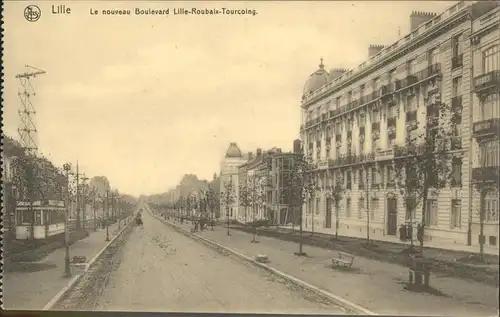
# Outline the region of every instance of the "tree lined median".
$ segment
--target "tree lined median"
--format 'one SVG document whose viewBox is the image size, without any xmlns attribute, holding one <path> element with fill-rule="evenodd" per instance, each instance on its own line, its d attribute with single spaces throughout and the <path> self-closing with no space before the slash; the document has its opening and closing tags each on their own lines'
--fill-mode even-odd
<svg viewBox="0 0 500 317">
<path fill-rule="evenodd" d="M 404 244 L 400 244 L 383 241 L 377 241 L 373 244 L 366 244 L 366 240 L 347 237 L 341 237 L 337 239 L 333 236 L 325 234 L 317 233 L 312 234 L 306 233 L 301 237 L 298 231 L 284 228 L 266 227 L 259 227 L 259 235 L 265 236 L 298 243 L 302 240 L 303 244 L 310 245 L 327 249 L 336 250 L 350 253 L 355 255 L 390 263 L 408 266 L 410 262 L 410 258 L 408 254 L 408 246 Z M 434 271 L 461 278 L 469 278 L 475 281 L 494 286 L 498 286 L 498 263 L 499 259 L 498 255 L 485 255 L 485 261 L 487 264 L 474 260 L 473 254 L 467 252 L 444 250 L 426 247 L 424 253 L 425 258 L 430 261 Z M 241 226 L 233 225 L 231 228 L 249 233 L 253 233 L 253 227 Z"/>
</svg>

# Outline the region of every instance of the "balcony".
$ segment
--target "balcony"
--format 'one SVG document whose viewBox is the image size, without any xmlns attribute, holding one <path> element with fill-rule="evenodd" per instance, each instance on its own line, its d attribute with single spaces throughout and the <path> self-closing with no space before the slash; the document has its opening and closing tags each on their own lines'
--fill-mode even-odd
<svg viewBox="0 0 500 317">
<path fill-rule="evenodd" d="M 500 83 L 500 70 L 494 70 L 474 78 L 474 92 L 479 93 L 489 89 L 497 87 Z"/>
<path fill-rule="evenodd" d="M 391 84 L 387 84 L 389 85 L 382 86 L 380 90 L 380 95 L 382 98 L 393 93 L 394 92 L 393 85 Z"/>
<path fill-rule="evenodd" d="M 454 56 L 452 59 L 452 69 L 456 69 L 456 68 L 464 66 L 463 65 L 463 54 L 459 54 L 461 55 Z"/>
<path fill-rule="evenodd" d="M 472 173 L 472 178 L 474 183 L 484 183 L 482 182 L 489 183 L 498 183 L 500 178 L 500 167 L 498 166 L 491 166 L 489 167 L 483 167 L 473 168 Z"/>
<path fill-rule="evenodd" d="M 499 117 L 494 119 L 490 119 L 477 122 L 476 121 L 473 125 L 473 136 L 476 138 L 484 138 L 491 137 L 497 135 L 499 135 L 500 127 L 500 121 Z"/>
<path fill-rule="evenodd" d="M 379 161 L 388 160 L 392 160 L 394 156 L 392 155 L 394 154 L 392 149 L 388 150 L 375 152 L 375 160 Z"/>
<path fill-rule="evenodd" d="M 410 75 L 408 76 L 402 80 L 401 84 L 401 88 L 404 88 L 410 86 L 414 84 L 418 81 L 418 79 L 416 75 Z"/>
</svg>

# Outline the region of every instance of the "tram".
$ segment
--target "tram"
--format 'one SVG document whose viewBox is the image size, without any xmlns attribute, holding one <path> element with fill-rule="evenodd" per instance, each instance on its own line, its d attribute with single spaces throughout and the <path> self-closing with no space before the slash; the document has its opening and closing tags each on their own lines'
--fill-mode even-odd
<svg viewBox="0 0 500 317">
<path fill-rule="evenodd" d="M 31 208 L 30 206 L 30 202 L 24 201 L 18 201 L 16 205 L 15 216 L 15 238 L 18 240 L 23 240 L 30 239 L 32 231 L 35 240 L 44 240 L 65 233 L 65 215 L 66 209 L 63 201 L 53 200 L 43 200 L 41 201 L 34 201 Z"/>
</svg>

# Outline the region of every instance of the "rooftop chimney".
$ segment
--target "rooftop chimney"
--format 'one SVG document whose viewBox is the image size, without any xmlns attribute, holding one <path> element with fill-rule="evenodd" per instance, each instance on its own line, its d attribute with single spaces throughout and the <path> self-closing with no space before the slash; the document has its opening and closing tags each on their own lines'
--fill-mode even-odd
<svg viewBox="0 0 500 317">
<path fill-rule="evenodd" d="M 410 32 L 412 32 L 416 29 L 422 24 L 430 20 L 436 16 L 438 14 L 434 13 L 428 12 L 413 11 L 410 16 Z"/>
<path fill-rule="evenodd" d="M 374 56 L 375 55 L 381 51 L 385 46 L 383 45 L 370 45 L 368 49 L 368 57 Z"/>
<path fill-rule="evenodd" d="M 295 141 L 294 139 L 293 146 L 293 151 L 295 154 L 299 154 L 301 151 L 301 141 L 300 139 L 296 139 Z"/>
<path fill-rule="evenodd" d="M 261 156 L 262 152 L 262 149 L 260 148 L 258 148 L 256 152 L 256 156 L 258 157 Z"/>
<path fill-rule="evenodd" d="M 330 78 L 333 79 L 340 77 L 341 75 L 347 71 L 345 68 L 334 68 L 330 70 L 329 75 L 330 73 Z"/>
<path fill-rule="evenodd" d="M 253 157 L 253 153 L 252 152 L 248 152 L 248 160 L 251 160 Z"/>
</svg>

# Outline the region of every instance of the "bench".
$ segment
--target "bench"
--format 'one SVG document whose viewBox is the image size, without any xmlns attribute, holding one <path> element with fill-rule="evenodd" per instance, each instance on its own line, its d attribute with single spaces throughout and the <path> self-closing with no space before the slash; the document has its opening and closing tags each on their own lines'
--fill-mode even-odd
<svg viewBox="0 0 500 317">
<path fill-rule="evenodd" d="M 255 256 L 255 259 L 257 262 L 264 263 L 268 261 L 268 259 L 267 255 L 261 254 L 259 254 Z"/>
<path fill-rule="evenodd" d="M 333 258 L 332 259 L 332 263 L 334 267 L 340 266 L 341 265 L 345 268 L 351 267 L 353 263 L 354 257 L 354 256 L 348 253 L 342 252 L 338 252 L 336 256 Z"/>
<path fill-rule="evenodd" d="M 70 260 L 70 265 L 72 269 L 72 271 L 74 271 L 78 274 L 80 274 L 84 272 L 87 268 L 87 258 L 84 256 L 74 256 L 72 260 L 71 262 Z"/>
</svg>

